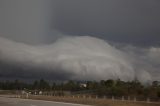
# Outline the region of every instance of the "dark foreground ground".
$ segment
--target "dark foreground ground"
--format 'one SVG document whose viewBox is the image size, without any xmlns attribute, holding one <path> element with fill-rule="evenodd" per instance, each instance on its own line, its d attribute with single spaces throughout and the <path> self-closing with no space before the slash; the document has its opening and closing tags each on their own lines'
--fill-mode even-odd
<svg viewBox="0 0 160 106">
<path fill-rule="evenodd" d="M 75 96 L 74 97 L 70 96 L 62 97 L 56 96 L 52 96 L 36 95 L 31 95 L 30 94 L 29 99 L 40 100 L 54 101 L 61 102 L 71 103 L 82 104 L 88 105 L 99 106 L 160 106 L 160 102 L 151 102 L 147 103 L 146 101 L 135 101 L 137 102 L 131 101 L 127 101 L 123 100 L 125 101 L 119 100 L 103 99 L 97 98 L 99 99 L 93 98 L 80 98 L 79 96 L 79 98 Z"/>
<path fill-rule="evenodd" d="M 86 105 L 95 106 L 160 106 L 160 102 L 154 102 L 138 101 L 134 102 L 136 101 L 118 100 L 105 99 L 91 98 L 80 98 L 68 96 L 64 97 L 57 96 L 53 96 L 35 95 L 29 95 L 26 100 L 26 96 L 22 95 L 17 98 L 14 98 L 18 96 L 14 95 L 0 95 L 0 106 L 88 106 Z M 85 105 L 82 105 L 83 104 Z"/>
<path fill-rule="evenodd" d="M 56 102 L 48 101 L 38 100 L 24 99 L 14 98 L 0 97 L 0 106 L 88 106 L 86 105 L 74 104 L 68 103 L 64 103 Z"/>
</svg>

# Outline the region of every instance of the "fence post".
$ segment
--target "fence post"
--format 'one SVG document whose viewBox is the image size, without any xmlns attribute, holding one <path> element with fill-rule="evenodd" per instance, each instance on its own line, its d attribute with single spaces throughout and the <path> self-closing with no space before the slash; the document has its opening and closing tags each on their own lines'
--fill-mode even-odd
<svg viewBox="0 0 160 106">
<path fill-rule="evenodd" d="M 122 101 L 124 101 L 124 96 L 122 96 Z"/>
<path fill-rule="evenodd" d="M 98 99 L 98 96 L 96 94 L 96 99 Z"/>
<path fill-rule="evenodd" d="M 150 103 L 150 98 L 147 98 L 147 103 Z"/>
<path fill-rule="evenodd" d="M 29 98 L 29 94 L 27 92 L 26 94 L 26 98 L 28 99 Z"/>
<path fill-rule="evenodd" d="M 112 96 L 112 101 L 114 101 L 114 96 Z"/>
<path fill-rule="evenodd" d="M 102 97 L 105 99 L 106 99 L 106 96 Z"/>
<path fill-rule="evenodd" d="M 84 96 L 83 94 L 83 98 L 86 98 L 85 94 Z"/>
<path fill-rule="evenodd" d="M 135 96 L 134 98 L 134 102 L 138 101 L 137 100 Z"/>
<path fill-rule="evenodd" d="M 130 101 L 130 96 L 128 96 L 128 101 Z"/>
</svg>

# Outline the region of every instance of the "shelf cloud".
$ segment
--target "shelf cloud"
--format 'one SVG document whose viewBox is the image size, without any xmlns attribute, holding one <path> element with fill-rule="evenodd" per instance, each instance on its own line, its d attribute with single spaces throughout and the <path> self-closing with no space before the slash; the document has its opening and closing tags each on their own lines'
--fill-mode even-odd
<svg viewBox="0 0 160 106">
<path fill-rule="evenodd" d="M 120 49 L 116 48 L 116 46 L 110 44 L 103 40 L 94 37 L 86 36 L 80 36 L 75 37 L 71 36 L 66 36 L 56 40 L 54 43 L 47 45 L 35 46 L 9 40 L 1 37 L 0 40 L 0 61 L 5 63 L 3 67 L 0 71 L 0 76 L 6 77 L 11 74 L 12 76 L 23 77 L 31 77 L 33 78 L 38 76 L 41 77 L 47 77 L 53 79 L 63 80 L 67 79 L 82 80 L 91 80 L 114 79 L 119 79 L 123 80 L 128 81 L 134 80 L 136 78 L 143 82 L 154 80 L 160 80 L 156 76 L 160 75 L 158 72 L 159 66 L 160 48 L 152 48 L 144 50 L 132 47 L 124 47 Z M 3 71 L 10 69 L 6 69 L 5 64 L 9 65 L 12 70 L 8 71 Z M 137 54 L 137 51 L 142 52 Z"/>
</svg>

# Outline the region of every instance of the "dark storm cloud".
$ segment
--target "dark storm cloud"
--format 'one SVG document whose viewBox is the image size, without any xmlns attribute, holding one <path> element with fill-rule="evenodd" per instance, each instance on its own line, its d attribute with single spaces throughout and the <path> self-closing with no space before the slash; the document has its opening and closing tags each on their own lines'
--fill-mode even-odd
<svg viewBox="0 0 160 106">
<path fill-rule="evenodd" d="M 48 43 L 54 41 L 54 39 L 59 37 L 54 30 L 58 30 L 66 34 L 75 35 L 88 35 L 111 41 L 123 43 L 128 43 L 133 44 L 137 46 L 159 46 L 160 32 L 160 0 L 139 0 L 141 1 L 135 0 L 33 0 L 0 0 L 0 36 L 2 36 L 13 39 L 17 41 L 21 41 L 27 43 L 33 44 L 42 43 Z"/>
<path fill-rule="evenodd" d="M 5 61 L 1 62 L 0 63 L 0 79 L 29 79 L 27 80 L 32 79 L 39 79 L 44 78 L 50 80 L 68 80 L 72 75 L 72 73 L 66 72 L 64 70 L 56 69 L 56 67 L 53 69 L 47 69 L 42 67 L 42 68 L 30 66 L 25 67 L 27 66 L 23 65 L 28 63 L 17 63 L 17 64 L 9 62 L 3 62 Z"/>
<path fill-rule="evenodd" d="M 104 39 L 110 40 L 118 42 L 128 43 L 145 46 L 160 45 L 159 39 L 160 39 L 160 6 L 160 1 L 158 0 L 78 0 L 61 0 L 56 2 L 57 4 L 55 11 L 55 15 L 56 19 L 55 23 L 55 28 L 66 33 L 83 35 L 87 34 Z"/>
</svg>

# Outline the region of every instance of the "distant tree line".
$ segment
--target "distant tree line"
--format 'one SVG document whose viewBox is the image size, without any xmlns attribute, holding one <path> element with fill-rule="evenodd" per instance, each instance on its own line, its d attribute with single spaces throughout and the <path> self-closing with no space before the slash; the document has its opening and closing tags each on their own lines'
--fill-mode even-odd
<svg viewBox="0 0 160 106">
<path fill-rule="evenodd" d="M 70 81 L 58 83 L 57 82 L 53 82 L 52 84 L 45 80 L 43 79 L 39 79 L 41 80 L 37 80 L 32 83 L 26 83 L 18 80 L 12 81 L 1 81 L 0 84 L 0 90 L 25 90 L 23 89 L 32 90 L 51 91 L 61 91 L 80 92 L 84 92 L 94 94 L 101 96 L 109 95 L 116 96 L 135 96 L 152 97 L 156 97 L 160 98 L 160 83 L 157 81 L 152 82 L 152 84 L 145 85 L 140 83 L 138 80 L 130 81 L 127 82 L 119 80 L 102 80 L 98 82 L 96 81 L 87 81 L 83 82 L 75 81 L 70 80 Z"/>
</svg>

